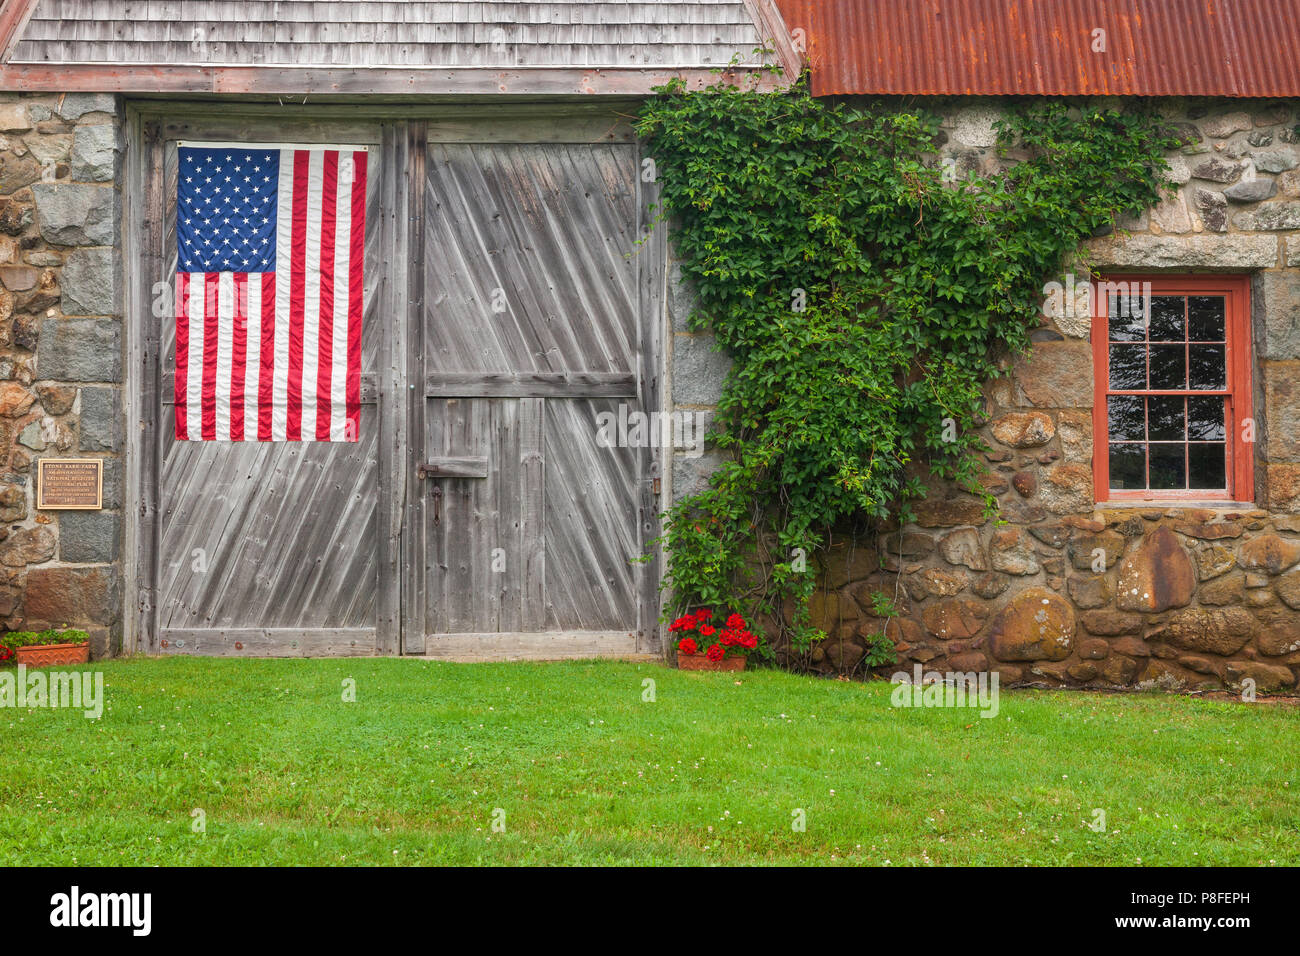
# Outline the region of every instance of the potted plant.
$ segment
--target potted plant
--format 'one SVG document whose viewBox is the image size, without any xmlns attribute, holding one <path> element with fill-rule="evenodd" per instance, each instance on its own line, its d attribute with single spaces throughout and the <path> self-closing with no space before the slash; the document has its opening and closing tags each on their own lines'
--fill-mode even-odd
<svg viewBox="0 0 1300 956">
<path fill-rule="evenodd" d="M 85 631 L 70 629 L 57 630 L 50 629 L 40 632 L 9 632 L 0 637 L 0 661 L 16 656 L 16 662 L 27 667 L 43 667 L 87 663 L 89 656 L 89 636 Z"/>
<path fill-rule="evenodd" d="M 702 608 L 692 614 L 679 618 L 670 625 L 669 631 L 680 635 L 677 646 L 677 662 L 680 670 L 744 671 L 748 651 L 757 648 L 758 638 L 750 632 L 743 617 L 734 613 L 728 616 L 721 627 L 714 625 L 712 609 Z"/>
</svg>

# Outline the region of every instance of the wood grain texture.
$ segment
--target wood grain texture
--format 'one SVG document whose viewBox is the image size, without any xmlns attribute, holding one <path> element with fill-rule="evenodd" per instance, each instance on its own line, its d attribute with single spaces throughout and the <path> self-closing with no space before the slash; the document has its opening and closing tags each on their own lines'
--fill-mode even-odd
<svg viewBox="0 0 1300 956">
<path fill-rule="evenodd" d="M 469 67 L 473 68 L 568 67 L 720 67 L 733 61 L 754 64 L 761 31 L 744 0 L 406 0 L 227 0 L 211 3 L 166 0 L 114 3 L 103 0 L 38 0 L 28 22 L 18 31 L 11 58 L 15 64 L 134 64 L 284 67 Z"/>
<path fill-rule="evenodd" d="M 622 146 L 557 144 L 471 145 L 431 143 L 426 171 L 425 337 L 428 455 L 487 458 L 487 479 L 426 482 L 426 654 L 438 653 L 445 634 L 482 633 L 484 650 L 497 644 L 501 634 L 619 630 L 635 637 L 638 625 L 640 530 L 638 522 L 638 450 L 601 447 L 597 414 L 641 409 L 638 386 L 640 305 L 635 239 L 638 220 L 635 151 Z"/>
<path fill-rule="evenodd" d="M 157 623 L 162 633 L 169 629 L 298 628 L 375 628 L 377 614 L 379 506 L 378 482 L 379 414 L 375 404 L 362 405 L 358 443 L 276 442 L 179 442 L 174 439 L 174 406 L 163 404 L 159 420 L 160 470 Z M 373 383 L 384 329 L 376 281 L 386 257 L 381 254 L 382 228 L 366 229 L 362 354 L 362 371 Z M 176 144 L 166 144 L 166 275 L 175 274 Z M 175 321 L 158 319 L 164 382 L 170 379 L 174 365 Z M 377 223 L 381 217 L 380 161 L 369 165 L 366 220 Z"/>
</svg>

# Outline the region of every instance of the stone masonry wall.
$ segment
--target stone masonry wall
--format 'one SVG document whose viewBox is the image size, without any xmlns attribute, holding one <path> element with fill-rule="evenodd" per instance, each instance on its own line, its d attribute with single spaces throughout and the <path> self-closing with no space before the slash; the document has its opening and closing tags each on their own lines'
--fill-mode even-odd
<svg viewBox="0 0 1300 956">
<path fill-rule="evenodd" d="M 91 631 L 93 656 L 115 653 L 121 644 L 122 452 L 121 391 L 122 372 L 120 220 L 123 139 L 120 103 L 112 95 L 0 93 L 0 622 L 9 630 L 75 625 Z M 36 511 L 35 462 L 42 457 L 95 457 L 104 459 L 104 511 Z"/>
<path fill-rule="evenodd" d="M 896 644 L 899 665 L 881 669 L 882 675 L 920 663 L 928 670 L 999 671 L 1004 682 L 1076 686 L 1238 687 L 1249 677 L 1260 690 L 1294 690 L 1300 677 L 1300 231 L 1300 140 L 1295 103 L 1165 101 L 1161 111 L 1178 122 L 1186 146 L 1169 157 L 1178 192 L 1121 231 L 1089 242 L 1088 264 L 1112 272 L 1232 272 L 1252 274 L 1256 441 L 1256 502 L 1215 509 L 1169 505 L 1096 506 L 1092 484 L 1093 371 L 1088 318 L 1044 315 L 1031 354 L 987 390 L 985 485 L 1000 500 L 1000 517 L 986 520 L 980 499 L 937 484 L 916 508 L 917 524 L 835 539 L 821 567 L 813 618 L 831 637 L 814 651 L 814 665 L 828 673 L 859 673 L 867 643 L 883 632 Z M 704 407 L 717 400 L 699 387 L 727 368 L 704 335 L 684 331 L 690 293 L 678 289 L 673 310 L 672 392 L 679 407 Z M 996 100 L 958 106 L 949 111 L 936 161 L 987 172 L 999 167 L 992 124 L 1000 112 Z M 706 482 L 713 459 L 686 460 L 679 455 L 673 469 L 675 500 Z M 900 617 L 887 622 L 872 616 L 872 594 L 894 597 Z M 1093 571 L 1098 548 L 1104 555 L 1105 571 Z"/>
</svg>

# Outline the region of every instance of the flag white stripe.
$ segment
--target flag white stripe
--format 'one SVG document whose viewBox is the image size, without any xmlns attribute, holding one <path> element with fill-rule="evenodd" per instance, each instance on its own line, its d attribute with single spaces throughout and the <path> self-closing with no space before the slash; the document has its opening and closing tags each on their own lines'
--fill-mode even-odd
<svg viewBox="0 0 1300 956">
<path fill-rule="evenodd" d="M 320 328 L 321 238 L 324 199 L 323 192 L 324 153 L 313 149 L 308 155 L 307 221 L 306 230 L 303 337 L 301 435 L 302 440 L 314 440 L 316 436 Z"/>
<path fill-rule="evenodd" d="M 216 379 L 215 386 L 215 439 L 223 441 L 230 440 L 230 416 L 231 382 L 233 359 L 233 332 L 235 309 L 236 286 L 234 273 L 219 273 L 218 285 L 219 293 L 218 303 Z"/>
<path fill-rule="evenodd" d="M 286 441 L 287 428 L 289 345 L 289 321 L 290 307 L 293 201 L 293 180 L 294 150 L 281 150 L 280 155 L 277 214 L 276 293 L 272 403 L 272 441 Z"/>
<path fill-rule="evenodd" d="M 244 388 L 244 426 L 243 441 L 257 441 L 258 416 L 258 388 L 260 380 L 260 360 L 262 291 L 266 273 L 249 274 L 247 288 L 248 302 L 247 311 L 246 358 Z"/>
<path fill-rule="evenodd" d="M 347 414 L 346 390 L 349 301 L 348 302 L 351 240 L 351 227 L 352 177 L 344 177 L 342 169 L 344 162 L 351 162 L 355 171 L 354 152 L 348 151 L 340 154 L 340 173 L 338 180 L 334 250 L 334 285 L 333 308 L 332 323 L 331 385 L 330 394 L 332 399 L 330 435 L 331 441 L 347 441 Z"/>
<path fill-rule="evenodd" d="M 193 439 L 202 439 L 202 415 L 201 396 L 202 392 L 204 336 L 205 327 L 204 316 L 206 290 L 205 273 L 190 273 L 188 309 L 189 323 L 188 356 L 185 403 L 188 436 Z M 177 401 L 181 401 L 181 396 L 177 396 Z"/>
</svg>

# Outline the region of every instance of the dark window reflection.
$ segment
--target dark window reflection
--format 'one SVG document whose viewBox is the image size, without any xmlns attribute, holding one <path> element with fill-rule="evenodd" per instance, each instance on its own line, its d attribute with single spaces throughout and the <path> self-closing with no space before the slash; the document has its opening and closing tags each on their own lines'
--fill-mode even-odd
<svg viewBox="0 0 1300 956">
<path fill-rule="evenodd" d="M 1150 460 L 1150 489 L 1182 489 L 1186 487 L 1186 463 L 1185 458 L 1186 444 L 1151 444 L 1149 448 Z"/>
<path fill-rule="evenodd" d="M 1146 489 L 1146 467 L 1145 444 L 1124 444 L 1112 443 L 1109 447 L 1109 484 L 1112 489 Z"/>
<path fill-rule="evenodd" d="M 1146 336 L 1144 324 L 1144 299 L 1140 296 L 1124 296 L 1112 294 L 1109 297 L 1109 318 L 1110 340 L 1115 341 L 1143 341 Z"/>
<path fill-rule="evenodd" d="M 1146 346 L 1119 345 L 1111 347 L 1110 364 L 1110 388 L 1115 389 L 1146 389 Z"/>
<path fill-rule="evenodd" d="M 1221 490 L 1226 489 L 1226 446 L 1222 444 L 1189 444 L 1189 487 L 1195 489 L 1208 489 Z"/>
<path fill-rule="evenodd" d="M 1144 399 L 1138 396 L 1110 396 L 1108 400 L 1109 436 L 1112 440 L 1135 440 L 1140 441 L 1145 438 Z"/>
<path fill-rule="evenodd" d="M 1185 341 L 1185 298 L 1181 296 L 1152 296 L 1152 304 L 1149 337 L 1151 341 Z"/>
<path fill-rule="evenodd" d="M 1222 389 L 1226 387 L 1225 346 L 1198 345 L 1189 347 L 1190 367 L 1190 387 L 1194 389 Z"/>
<path fill-rule="evenodd" d="M 1226 316 L 1225 299 L 1221 296 L 1191 296 L 1188 301 L 1189 340 L 1193 341 L 1210 342 L 1225 342 Z"/>
<path fill-rule="evenodd" d="M 1148 439 L 1154 441 L 1183 441 L 1185 437 L 1185 401 L 1183 397 L 1168 396 L 1148 398 Z"/>
<path fill-rule="evenodd" d="M 1166 345 L 1158 346 L 1152 345 L 1150 351 L 1150 389 L 1156 390 L 1186 389 L 1186 347 L 1181 345 Z"/>
<path fill-rule="evenodd" d="M 1223 441 L 1225 437 L 1225 406 L 1224 399 L 1216 396 L 1208 397 L 1192 397 L 1188 399 L 1188 439 L 1195 441 Z"/>
</svg>

